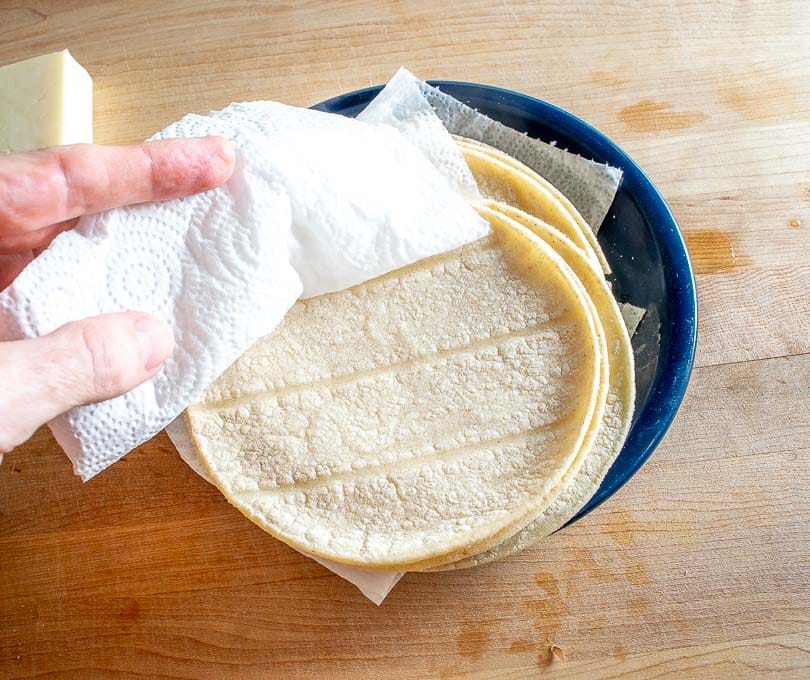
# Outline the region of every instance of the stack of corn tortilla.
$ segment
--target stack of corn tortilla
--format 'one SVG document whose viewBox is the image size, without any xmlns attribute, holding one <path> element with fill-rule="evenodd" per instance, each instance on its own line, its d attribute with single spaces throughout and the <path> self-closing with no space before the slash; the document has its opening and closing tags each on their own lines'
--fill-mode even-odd
<svg viewBox="0 0 810 680">
<path fill-rule="evenodd" d="M 492 226 L 492 235 L 456 250 L 417 263 L 346 290 L 297 302 L 278 329 L 241 356 L 186 413 L 188 429 L 210 477 L 232 504 L 263 529 L 292 546 L 319 557 L 362 568 L 399 571 L 464 568 L 513 554 L 559 528 L 589 500 L 618 454 L 630 427 L 635 395 L 633 359 L 629 336 L 604 274 L 610 270 L 592 231 L 571 203 L 543 177 L 502 152 L 478 142 L 456 139 L 485 199 L 476 207 Z"/>
</svg>

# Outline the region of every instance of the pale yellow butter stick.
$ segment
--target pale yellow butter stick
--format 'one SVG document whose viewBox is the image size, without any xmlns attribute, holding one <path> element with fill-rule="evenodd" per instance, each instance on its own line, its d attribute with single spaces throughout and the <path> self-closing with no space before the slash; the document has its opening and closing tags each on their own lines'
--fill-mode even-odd
<svg viewBox="0 0 810 680">
<path fill-rule="evenodd" d="M 52 146 L 79 143 L 91 143 L 93 139 L 93 81 L 89 74 L 67 50 L 43 55 L 0 67 L 0 153 L 19 152 Z"/>
</svg>

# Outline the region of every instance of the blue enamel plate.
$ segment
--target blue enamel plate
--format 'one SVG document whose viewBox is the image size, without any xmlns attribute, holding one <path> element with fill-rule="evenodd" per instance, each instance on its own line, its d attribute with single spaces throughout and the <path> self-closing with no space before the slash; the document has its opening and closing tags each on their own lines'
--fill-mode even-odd
<svg viewBox="0 0 810 680">
<path fill-rule="evenodd" d="M 597 130 L 573 115 L 546 102 L 512 91 L 479 84 L 448 81 L 431 81 L 432 85 L 503 124 L 586 157 L 621 169 L 624 173 L 622 183 L 597 237 L 613 271 L 611 279 L 617 298 L 646 309 L 646 314 L 633 338 L 635 357 L 637 400 L 633 424 L 625 445 L 595 495 L 571 521 L 576 521 L 612 495 L 637 472 L 660 442 L 680 406 L 692 369 L 697 337 L 697 305 L 694 278 L 684 241 L 669 208 L 653 184 L 623 150 Z M 341 95 L 317 104 L 314 109 L 350 116 L 358 114 L 382 88 L 376 86 Z"/>
</svg>

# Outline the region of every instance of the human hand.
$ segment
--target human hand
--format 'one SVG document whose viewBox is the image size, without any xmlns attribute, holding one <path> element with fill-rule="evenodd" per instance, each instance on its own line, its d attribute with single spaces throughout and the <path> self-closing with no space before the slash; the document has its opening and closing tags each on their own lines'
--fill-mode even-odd
<svg viewBox="0 0 810 680">
<path fill-rule="evenodd" d="M 28 153 L 0 155 L 0 290 L 4 289 L 59 233 L 74 226 L 80 216 L 123 205 L 175 198 L 204 191 L 226 182 L 234 170 L 234 151 L 232 145 L 220 137 L 164 140 L 126 147 L 83 145 L 57 147 Z M 37 427 L 74 406 L 101 401 L 123 394 L 152 377 L 174 349 L 172 332 L 165 323 L 145 313 L 134 311 L 103 315 L 66 324 L 50 334 L 36 339 L 0 343 L 0 457 L 30 437 Z"/>
</svg>

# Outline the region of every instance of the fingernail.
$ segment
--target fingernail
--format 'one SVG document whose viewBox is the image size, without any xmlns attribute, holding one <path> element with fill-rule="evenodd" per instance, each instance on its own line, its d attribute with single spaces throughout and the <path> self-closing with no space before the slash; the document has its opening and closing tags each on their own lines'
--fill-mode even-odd
<svg viewBox="0 0 810 680">
<path fill-rule="evenodd" d="M 146 371 L 152 371 L 166 360 L 171 353 L 174 345 L 173 335 L 169 326 L 161 321 L 151 316 L 145 315 L 138 318 L 134 324 L 134 328 L 141 352 L 143 364 Z"/>
</svg>

